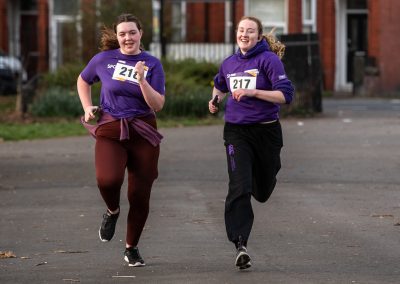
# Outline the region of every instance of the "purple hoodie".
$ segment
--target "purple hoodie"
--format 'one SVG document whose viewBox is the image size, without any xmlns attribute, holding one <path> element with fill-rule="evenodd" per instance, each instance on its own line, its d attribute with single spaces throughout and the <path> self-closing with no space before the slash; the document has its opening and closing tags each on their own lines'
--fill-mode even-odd
<svg viewBox="0 0 400 284">
<path fill-rule="evenodd" d="M 235 89 L 240 89 L 280 90 L 284 95 L 287 105 L 292 101 L 294 94 L 294 88 L 291 82 L 287 77 L 282 63 L 278 56 L 270 50 L 268 43 L 264 39 L 259 42 L 244 55 L 239 50 L 234 54 L 225 59 L 221 65 L 218 73 L 214 79 L 215 87 L 220 91 L 225 93 L 229 92 L 231 94 Z M 230 123 L 241 124 L 248 124 L 264 122 L 275 120 L 279 118 L 279 104 L 269 102 L 252 97 L 244 97 L 239 101 L 234 100 L 230 94 L 227 100 L 225 112 L 225 121 Z"/>
<path fill-rule="evenodd" d="M 95 55 L 80 74 L 83 80 L 91 85 L 96 82 L 101 81 L 100 106 L 103 111 L 110 114 L 116 118 L 126 118 L 144 116 L 154 113 L 150 108 L 145 101 L 139 85 L 136 79 L 136 74 L 134 68 L 135 64 L 139 61 L 145 61 L 145 76 L 150 85 L 158 92 L 163 95 L 165 94 L 165 75 L 160 61 L 155 57 L 143 51 L 137 55 L 125 55 L 121 53 L 119 49 L 115 49 L 101 52 Z"/>
</svg>

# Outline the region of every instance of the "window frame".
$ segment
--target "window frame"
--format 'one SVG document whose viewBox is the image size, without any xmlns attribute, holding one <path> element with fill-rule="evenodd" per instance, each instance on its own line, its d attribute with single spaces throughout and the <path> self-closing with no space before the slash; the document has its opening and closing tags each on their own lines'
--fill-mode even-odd
<svg viewBox="0 0 400 284">
<path fill-rule="evenodd" d="M 305 32 L 307 27 L 311 27 L 311 32 L 315 33 L 317 31 L 316 18 L 316 4 L 317 6 L 316 0 L 302 0 L 302 28 L 303 32 Z M 310 13 L 310 18 L 307 18 L 305 17 L 306 15 L 305 11 L 310 9 L 311 15 Z M 312 6 L 310 7 L 306 9 L 306 5 L 307 6 L 310 5 Z"/>
<path fill-rule="evenodd" d="M 284 9 L 283 13 L 283 17 L 282 21 L 264 21 L 261 19 L 264 31 L 264 33 L 268 33 L 274 26 L 277 30 L 282 30 L 282 34 L 287 34 L 288 32 L 288 0 L 282 0 L 284 1 L 283 8 Z M 245 0 L 245 13 L 246 15 L 250 15 L 250 6 L 251 2 L 256 0 Z M 281 34 L 281 32 L 277 31 L 279 32 L 274 32 L 277 34 Z M 254 15 L 258 18 L 261 18 L 256 15 Z M 276 0 L 274 1 L 278 1 L 280 0 Z M 266 5 L 268 4 L 267 2 Z"/>
</svg>

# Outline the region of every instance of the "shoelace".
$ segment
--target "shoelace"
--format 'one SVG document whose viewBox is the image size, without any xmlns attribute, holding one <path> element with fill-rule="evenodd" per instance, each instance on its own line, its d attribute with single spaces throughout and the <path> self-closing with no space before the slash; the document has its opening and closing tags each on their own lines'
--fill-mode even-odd
<svg viewBox="0 0 400 284">
<path fill-rule="evenodd" d="M 238 249 L 239 249 L 243 247 L 243 241 L 242 236 L 239 236 L 238 239 L 239 239 L 238 242 Z"/>
</svg>

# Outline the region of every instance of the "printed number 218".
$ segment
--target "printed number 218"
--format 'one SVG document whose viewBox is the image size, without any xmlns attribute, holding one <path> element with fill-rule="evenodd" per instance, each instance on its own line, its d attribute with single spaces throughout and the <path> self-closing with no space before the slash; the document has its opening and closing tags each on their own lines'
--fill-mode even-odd
<svg viewBox="0 0 400 284">
<path fill-rule="evenodd" d="M 120 71 L 120 75 L 133 78 L 133 79 L 137 79 L 137 73 L 136 71 L 135 73 L 133 68 L 128 68 L 124 66 L 122 66 Z M 133 74 L 132 76 L 132 72 L 134 72 Z M 129 74 L 126 74 L 127 73 Z"/>
</svg>

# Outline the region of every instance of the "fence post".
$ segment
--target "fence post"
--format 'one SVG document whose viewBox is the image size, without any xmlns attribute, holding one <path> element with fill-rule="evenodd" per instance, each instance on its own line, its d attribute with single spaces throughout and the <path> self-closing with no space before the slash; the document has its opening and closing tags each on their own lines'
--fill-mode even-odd
<svg viewBox="0 0 400 284">
<path fill-rule="evenodd" d="M 365 72 L 365 52 L 363 51 L 358 51 L 354 53 L 353 62 L 353 95 L 358 95 L 363 93 L 363 87 Z"/>
<path fill-rule="evenodd" d="M 15 110 L 19 117 L 23 118 L 26 111 L 26 104 L 22 90 L 22 76 L 19 72 L 17 82 L 16 108 Z"/>
</svg>

